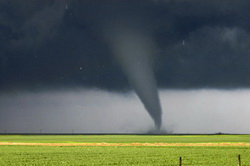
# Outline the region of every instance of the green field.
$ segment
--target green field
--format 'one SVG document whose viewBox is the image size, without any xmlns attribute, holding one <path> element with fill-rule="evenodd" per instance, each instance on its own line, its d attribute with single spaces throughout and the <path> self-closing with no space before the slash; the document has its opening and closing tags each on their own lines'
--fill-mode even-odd
<svg viewBox="0 0 250 166">
<path fill-rule="evenodd" d="M 215 165 L 213 166 L 223 165 L 230 166 L 237 165 L 237 155 L 241 154 L 242 165 L 245 166 L 250 165 L 250 146 L 178 146 L 129 146 L 131 147 L 111 146 L 106 147 L 96 146 L 22 146 L 2 145 L 0 148 L 0 165 L 178 165 L 178 160 L 180 156 L 183 158 L 183 165 Z M 81 143 L 85 142 L 92 143 L 98 143 L 102 142 L 113 143 L 133 143 L 131 142 L 150 143 L 160 142 L 169 143 L 199 143 L 238 142 L 250 143 L 250 135 L 204 135 L 170 136 L 130 135 L 75 135 L 55 136 L 51 135 L 43 136 L 37 136 L 31 135 L 27 136 L 15 135 L 2 135 L 0 138 L 0 142 L 17 142 L 40 143 Z"/>
<path fill-rule="evenodd" d="M 0 142 L 17 142 L 40 143 L 78 143 L 82 142 L 97 143 L 103 142 L 112 143 L 131 143 L 135 142 L 146 143 L 153 143 L 157 142 L 170 143 L 207 143 L 230 142 L 239 142 L 250 143 L 250 135 L 0 135 Z"/>
</svg>

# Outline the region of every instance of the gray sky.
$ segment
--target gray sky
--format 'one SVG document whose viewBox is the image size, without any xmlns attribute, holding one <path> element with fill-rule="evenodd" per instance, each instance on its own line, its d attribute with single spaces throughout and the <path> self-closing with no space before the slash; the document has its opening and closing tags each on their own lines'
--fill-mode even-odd
<svg viewBox="0 0 250 166">
<path fill-rule="evenodd" d="M 71 133 L 73 128 L 75 132 L 86 133 L 113 132 L 117 133 L 121 132 L 144 133 L 153 131 L 154 127 L 153 121 L 145 110 L 139 99 L 132 91 L 125 94 L 117 93 L 94 89 L 76 89 L 78 90 L 58 91 L 28 92 L 18 92 L 10 94 L 5 94 L 0 96 L 0 105 L 1 113 L 0 132 L 36 132 L 40 133 L 40 128 L 42 132 L 55 133 Z M 249 133 L 250 117 L 250 90 L 244 89 L 232 90 L 199 89 L 201 90 L 160 90 L 160 95 L 163 112 L 163 119 L 162 132 L 175 133 Z"/>
</svg>

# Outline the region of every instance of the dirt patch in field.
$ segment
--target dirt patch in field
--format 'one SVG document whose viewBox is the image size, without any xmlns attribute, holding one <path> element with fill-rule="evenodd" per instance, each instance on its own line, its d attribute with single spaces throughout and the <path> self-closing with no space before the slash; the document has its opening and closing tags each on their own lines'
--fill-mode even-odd
<svg viewBox="0 0 250 166">
<path fill-rule="evenodd" d="M 250 143 L 25 143 L 7 142 L 0 142 L 0 145 L 10 145 L 29 146 L 250 146 Z"/>
</svg>

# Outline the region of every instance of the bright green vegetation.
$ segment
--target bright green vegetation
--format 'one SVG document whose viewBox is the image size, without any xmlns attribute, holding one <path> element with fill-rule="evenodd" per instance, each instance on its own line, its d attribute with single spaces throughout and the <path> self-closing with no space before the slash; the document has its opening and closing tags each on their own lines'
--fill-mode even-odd
<svg viewBox="0 0 250 166">
<path fill-rule="evenodd" d="M 180 135 L 182 136 L 174 135 L 0 135 L 0 142 L 16 142 L 39 143 L 86 143 L 86 142 L 90 143 L 94 143 L 98 142 L 100 143 L 104 142 L 111 143 L 131 143 L 135 142 L 146 143 L 153 143 L 157 142 L 168 143 L 208 143 L 231 142 L 241 142 L 250 143 L 250 135 Z"/>
<path fill-rule="evenodd" d="M 169 165 L 177 166 L 180 155 L 183 159 L 183 165 L 205 165 L 209 166 L 228 165 L 237 165 L 237 155 L 241 153 L 242 165 L 246 166 L 250 164 L 250 147 L 135 147 L 85 147 L 83 146 L 61 147 L 31 146 L 0 146 L 0 165 L 65 165 L 134 165 L 139 165 L 143 166 L 148 165 Z"/>
<path fill-rule="evenodd" d="M 202 147 L 192 146 L 188 147 L 182 146 L 173 146 L 169 147 L 165 146 L 135 146 L 121 147 L 111 146 L 107 147 L 93 146 L 25 146 L 10 146 L 0 146 L 0 165 L 73 165 L 139 165 L 143 166 L 148 165 L 165 165 L 174 166 L 178 165 L 179 157 L 181 156 L 183 160 L 183 165 L 192 165 L 197 166 L 201 165 L 212 166 L 225 165 L 229 166 L 237 165 L 237 155 L 241 153 L 242 166 L 250 166 L 250 146 L 224 146 L 222 147 L 218 146 Z M 147 142 L 152 143 L 157 142 L 172 143 L 202 143 L 233 142 L 241 142 L 250 143 L 250 135 L 191 135 L 181 136 L 169 135 L 165 136 L 149 135 L 43 135 L 0 135 L 0 142 L 28 142 L 37 143 L 68 143 L 90 142 L 126 143 L 136 142 L 145 143 Z"/>
</svg>

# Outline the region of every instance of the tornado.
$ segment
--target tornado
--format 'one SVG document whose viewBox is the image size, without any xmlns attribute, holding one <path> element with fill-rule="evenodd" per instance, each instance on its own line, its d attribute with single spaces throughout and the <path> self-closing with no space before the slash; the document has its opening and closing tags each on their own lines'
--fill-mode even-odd
<svg viewBox="0 0 250 166">
<path fill-rule="evenodd" d="M 119 62 L 131 85 L 142 102 L 145 108 L 154 121 L 156 129 L 160 130 L 162 122 L 162 118 L 161 117 L 162 113 L 158 91 L 153 69 L 154 56 L 156 52 L 156 48 L 154 43 L 150 36 L 144 33 L 141 29 L 128 27 L 129 26 L 118 26 L 120 27 L 110 28 L 108 29 L 113 31 L 107 34 L 110 35 L 105 35 L 113 52 L 115 59 Z"/>
</svg>

